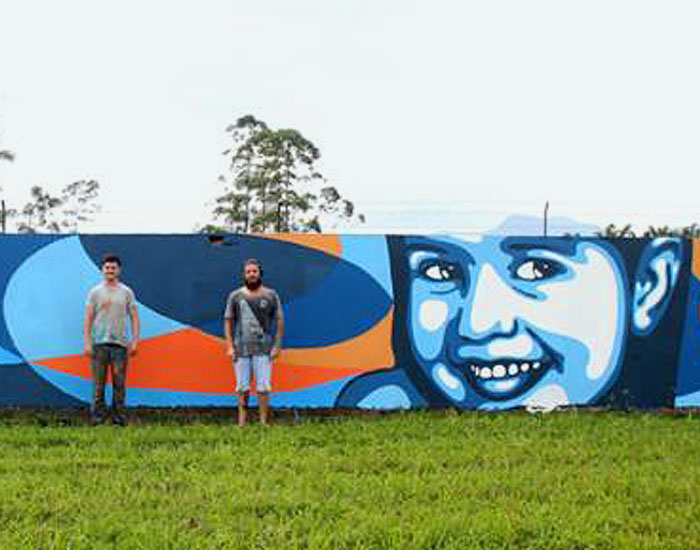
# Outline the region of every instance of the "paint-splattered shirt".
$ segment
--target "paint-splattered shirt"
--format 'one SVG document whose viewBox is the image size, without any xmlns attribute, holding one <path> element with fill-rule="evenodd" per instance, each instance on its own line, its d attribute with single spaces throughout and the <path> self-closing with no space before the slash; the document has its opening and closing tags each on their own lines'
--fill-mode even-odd
<svg viewBox="0 0 700 550">
<path fill-rule="evenodd" d="M 227 300 L 224 315 L 225 319 L 231 319 L 233 324 L 233 340 L 237 356 L 269 355 L 273 346 L 273 332 L 276 328 L 276 321 L 281 309 L 279 297 L 274 290 L 264 287 L 259 295 L 250 296 L 243 287 L 231 292 Z"/>
<path fill-rule="evenodd" d="M 127 330 L 127 318 L 131 317 L 132 307 L 135 303 L 135 297 L 133 291 L 127 286 L 121 283 L 111 286 L 104 282 L 92 288 L 87 296 L 87 305 L 93 305 L 95 315 L 91 331 L 93 344 L 116 344 L 127 347 L 129 342 L 129 334 Z"/>
</svg>

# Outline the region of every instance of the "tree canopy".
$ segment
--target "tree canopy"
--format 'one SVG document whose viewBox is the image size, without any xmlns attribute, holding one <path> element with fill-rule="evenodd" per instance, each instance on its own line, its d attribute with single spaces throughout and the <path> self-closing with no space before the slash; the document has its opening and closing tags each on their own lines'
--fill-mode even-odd
<svg viewBox="0 0 700 550">
<path fill-rule="evenodd" d="M 92 220 L 92 216 L 101 210 L 97 202 L 100 186 L 98 181 L 91 179 L 88 180 L 79 180 L 65 186 L 59 196 L 55 196 L 40 186 L 33 186 L 30 191 L 30 200 L 20 209 L 11 209 L 7 211 L 7 218 L 16 218 L 16 228 L 19 233 L 60 233 L 65 232 L 74 233 L 78 232 L 80 223 Z"/>
<path fill-rule="evenodd" d="M 212 214 L 215 222 L 204 226 L 202 232 L 226 231 L 244 233 L 257 232 L 321 232 L 324 225 L 353 220 L 363 221 L 363 216 L 355 214 L 354 203 L 342 197 L 336 187 L 329 185 L 316 166 L 321 154 L 317 146 L 295 129 L 272 129 L 264 122 L 251 115 L 245 115 L 227 127 L 226 131 L 232 142 L 231 147 L 222 153 L 229 159 L 229 174 L 220 176 L 219 181 L 225 185 L 224 193 L 216 198 Z"/>
<path fill-rule="evenodd" d="M 598 237 L 611 238 L 630 238 L 643 237 L 647 238 L 664 237 L 675 237 L 696 238 L 700 237 L 700 225 L 694 223 L 688 226 L 673 228 L 669 226 L 648 226 L 648 228 L 638 234 L 633 231 L 631 224 L 619 227 L 611 223 L 605 227 L 603 231 L 598 232 Z"/>
</svg>

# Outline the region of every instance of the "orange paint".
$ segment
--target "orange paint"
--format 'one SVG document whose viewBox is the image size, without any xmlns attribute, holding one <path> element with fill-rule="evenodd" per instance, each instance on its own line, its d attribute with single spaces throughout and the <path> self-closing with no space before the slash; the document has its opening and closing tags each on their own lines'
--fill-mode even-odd
<svg viewBox="0 0 700 550">
<path fill-rule="evenodd" d="M 206 334 L 197 329 L 187 329 L 141 341 L 137 355 L 131 359 L 128 374 L 128 386 L 132 388 L 208 393 L 228 393 L 236 384 L 230 360 L 225 354 L 223 340 Z M 275 362 L 273 370 L 273 386 L 275 391 L 292 391 L 390 366 L 394 363 L 391 349 L 391 334 L 393 313 L 391 309 L 382 320 L 365 333 L 345 342 L 321 348 L 296 349 L 284 350 Z M 91 379 L 90 360 L 81 354 L 37 360 L 35 364 L 85 379 Z"/>
<path fill-rule="evenodd" d="M 324 367 L 328 369 L 345 368 L 351 368 L 361 371 L 365 371 L 388 367 L 394 364 L 394 357 L 391 347 L 391 337 L 393 326 L 393 306 L 384 318 L 366 332 L 352 339 L 333 345 L 321 348 L 291 349 L 282 352 L 280 359 L 291 365 Z"/>
<path fill-rule="evenodd" d="M 318 234 L 288 233 L 266 233 L 263 238 L 270 238 L 281 241 L 288 242 L 314 249 L 319 250 L 331 255 L 338 257 L 342 257 L 342 244 L 338 235 Z"/>
<path fill-rule="evenodd" d="M 692 271 L 695 276 L 700 279 L 700 239 L 697 238 L 692 240 Z"/>
</svg>

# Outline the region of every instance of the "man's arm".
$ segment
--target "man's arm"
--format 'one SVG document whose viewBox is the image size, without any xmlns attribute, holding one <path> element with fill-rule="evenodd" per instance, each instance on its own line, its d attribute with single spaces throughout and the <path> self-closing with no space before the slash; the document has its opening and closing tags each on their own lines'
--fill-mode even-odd
<svg viewBox="0 0 700 550">
<path fill-rule="evenodd" d="M 132 355 L 136 355 L 140 339 L 140 320 L 136 303 L 134 301 L 130 307 L 130 315 L 132 326 L 132 332 L 133 338 L 130 347 L 130 351 Z"/>
<path fill-rule="evenodd" d="M 226 341 L 226 354 L 230 357 L 235 361 L 236 354 L 233 342 L 233 319 L 227 316 L 224 320 L 224 333 Z"/>
<path fill-rule="evenodd" d="M 282 344 L 284 333 L 284 318 L 282 309 L 281 304 L 278 297 L 277 300 L 277 318 L 275 338 L 273 346 L 271 350 L 271 356 L 273 360 L 278 357 L 281 351 Z"/>
<path fill-rule="evenodd" d="M 234 362 L 236 358 L 236 352 L 233 339 L 234 329 L 234 317 L 236 314 L 236 310 L 233 299 L 234 291 L 227 298 L 224 314 L 224 332 L 226 343 L 226 353 Z"/>
<path fill-rule="evenodd" d="M 92 338 L 91 331 L 95 316 L 95 308 L 93 304 L 88 304 L 85 311 L 84 326 L 84 355 L 91 356 L 93 351 L 92 346 Z"/>
</svg>

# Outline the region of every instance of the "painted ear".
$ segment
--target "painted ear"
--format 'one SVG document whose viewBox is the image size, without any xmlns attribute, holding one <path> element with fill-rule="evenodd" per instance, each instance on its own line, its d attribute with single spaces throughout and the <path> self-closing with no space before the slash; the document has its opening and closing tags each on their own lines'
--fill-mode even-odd
<svg viewBox="0 0 700 550">
<path fill-rule="evenodd" d="M 650 242 L 646 247 L 642 255 L 638 266 L 634 284 L 632 308 L 632 329 L 635 334 L 646 335 L 653 331 L 662 317 L 669 303 L 679 275 L 682 258 L 682 243 L 680 239 L 674 238 L 658 238 Z"/>
</svg>

